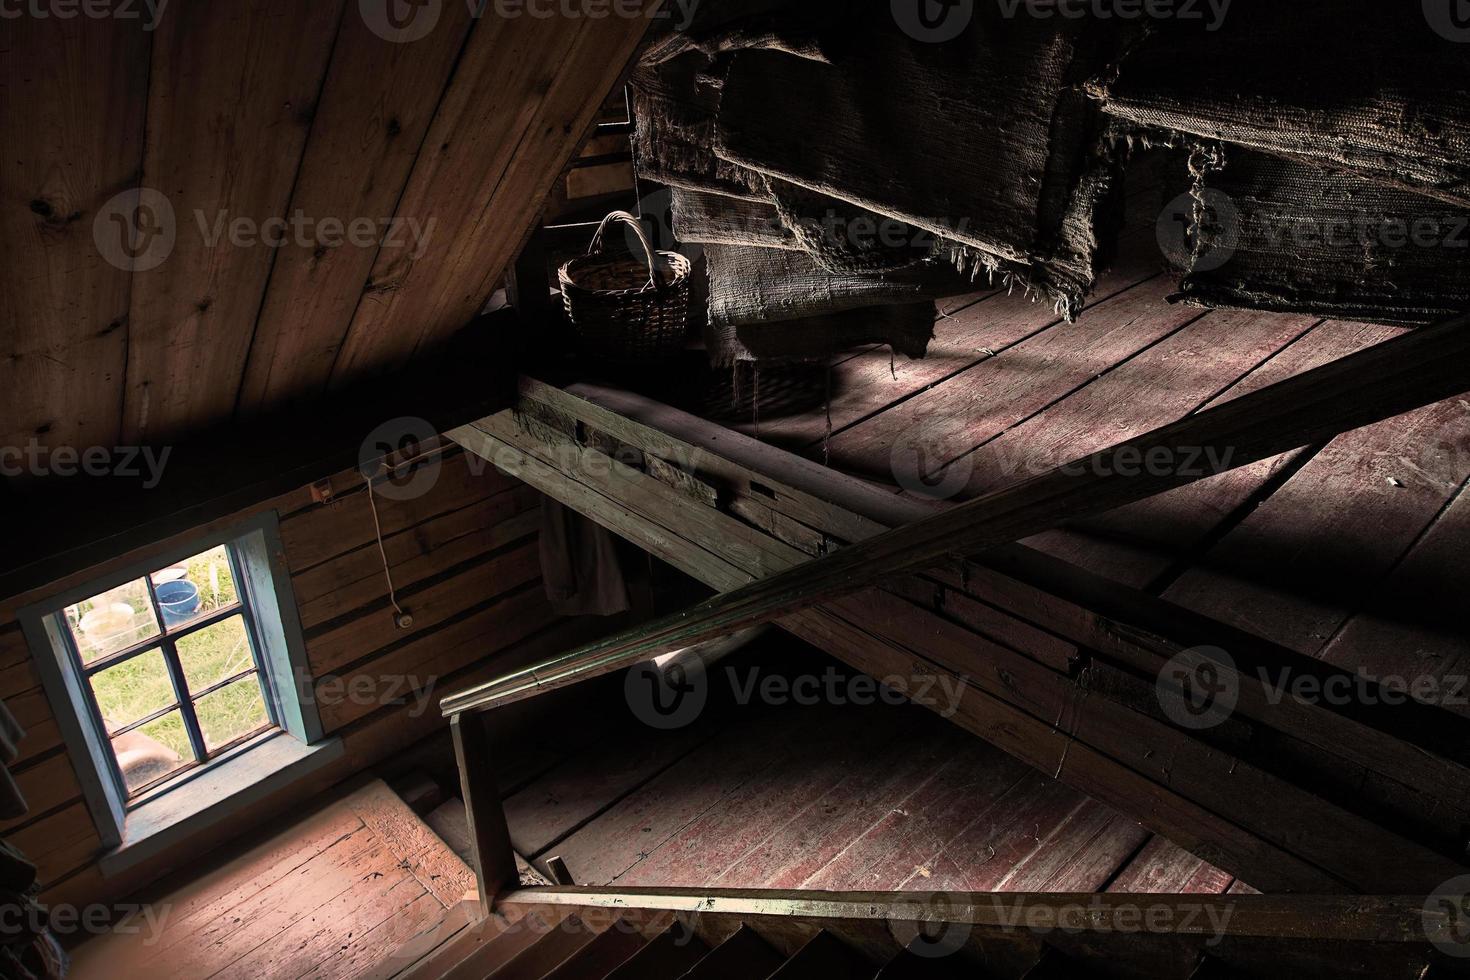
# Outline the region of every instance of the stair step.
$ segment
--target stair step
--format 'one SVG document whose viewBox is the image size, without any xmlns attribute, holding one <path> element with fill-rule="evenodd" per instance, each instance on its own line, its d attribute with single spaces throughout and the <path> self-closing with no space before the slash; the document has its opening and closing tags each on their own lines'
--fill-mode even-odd
<svg viewBox="0 0 1470 980">
<path fill-rule="evenodd" d="M 545 926 L 534 928 L 527 924 L 509 925 L 501 916 L 492 916 L 465 928 L 406 973 L 400 980 L 481 980 L 487 974 L 508 962 L 533 943 L 545 930 Z"/>
<path fill-rule="evenodd" d="M 422 818 L 425 822 L 467 865 L 474 866 L 465 805 L 459 797 L 451 797 Z M 520 885 L 528 887 L 542 887 L 552 884 L 549 880 L 517 853 L 516 860 L 520 876 Z"/>
<path fill-rule="evenodd" d="M 438 783 L 425 772 L 414 770 L 389 782 L 390 788 L 416 813 L 423 816 L 439 806 L 445 799 L 444 792 Z"/>
<path fill-rule="evenodd" d="M 1071 980 L 1098 976 L 1096 972 L 1088 966 L 1073 959 L 1053 947 L 1046 947 L 1037 963 L 1025 974 L 1023 980 Z"/>
<path fill-rule="evenodd" d="M 696 965 L 709 951 L 709 947 L 685 924 L 676 922 L 633 955 L 630 959 L 608 975 L 607 980 L 665 980 L 682 976 Z"/>
<path fill-rule="evenodd" d="M 742 925 L 739 929 L 705 956 L 684 976 L 684 980 L 748 980 L 769 976 L 782 966 L 784 958 L 748 925 Z"/>
<path fill-rule="evenodd" d="M 546 976 L 545 980 L 604 980 L 608 974 L 630 959 L 647 944 L 647 940 L 629 924 L 619 920 Z"/>
<path fill-rule="evenodd" d="M 467 818 L 463 801 L 457 797 L 451 797 L 427 814 L 423 819 L 445 843 L 468 864 L 472 864 L 472 849 L 469 837 Z"/>
<path fill-rule="evenodd" d="M 817 933 L 775 972 L 769 980 L 854 980 L 869 980 L 875 971 L 855 950 L 831 933 L 824 930 Z"/>
<path fill-rule="evenodd" d="M 571 959 L 600 935 L 598 931 L 589 926 L 578 916 L 572 914 L 557 927 L 537 937 L 535 941 L 508 962 L 487 974 L 481 973 L 473 980 L 542 980 L 554 970 Z"/>
<path fill-rule="evenodd" d="M 906 948 L 880 970 L 875 980 L 952 980 L 958 980 L 962 977 L 972 977 L 976 975 L 973 970 L 966 971 L 960 957 L 955 954 L 940 957 L 920 955 Z"/>
</svg>

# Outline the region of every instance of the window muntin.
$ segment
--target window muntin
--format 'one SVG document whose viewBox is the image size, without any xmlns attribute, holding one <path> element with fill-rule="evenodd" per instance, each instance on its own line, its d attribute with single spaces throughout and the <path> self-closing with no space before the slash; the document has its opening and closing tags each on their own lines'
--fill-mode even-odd
<svg viewBox="0 0 1470 980">
<path fill-rule="evenodd" d="M 277 725 L 253 617 L 236 548 L 227 542 L 62 608 L 52 616 L 74 659 L 97 728 L 111 749 L 106 764 L 123 797 L 132 801 Z"/>
</svg>

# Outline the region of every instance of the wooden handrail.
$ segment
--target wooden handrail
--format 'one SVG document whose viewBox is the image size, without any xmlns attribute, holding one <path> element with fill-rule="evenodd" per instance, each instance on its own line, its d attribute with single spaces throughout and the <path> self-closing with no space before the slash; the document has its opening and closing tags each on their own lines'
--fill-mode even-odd
<svg viewBox="0 0 1470 980">
<path fill-rule="evenodd" d="M 959 559 L 1048 530 L 1063 521 L 1088 517 L 1383 420 L 1470 390 L 1470 333 L 1463 318 L 1401 336 L 1100 451 L 1023 482 L 707 600 L 684 611 L 597 642 L 442 700 L 441 711 L 450 716 L 512 703 L 785 616 L 869 586 L 893 575 Z M 456 441 L 474 443 L 475 425 L 448 433 Z M 1192 468 L 1172 466 L 1188 459 Z"/>
<path fill-rule="evenodd" d="M 1302 939 L 1345 942 L 1404 943 L 1454 942 L 1460 923 L 1454 908 L 1430 902 L 1426 896 L 1387 896 L 1136 893 L 892 892 L 727 888 L 553 886 L 517 889 L 501 895 L 502 904 L 568 906 L 758 917 L 812 918 L 828 921 L 905 921 L 967 924 L 980 928 L 1053 930 L 1057 929 L 1135 935 L 1139 926 L 1119 925 L 1127 920 L 1117 913 L 1147 907 L 1192 913 L 1169 917 L 1175 935 Z M 1203 909 L 1220 909 L 1221 915 L 1200 914 Z"/>
</svg>

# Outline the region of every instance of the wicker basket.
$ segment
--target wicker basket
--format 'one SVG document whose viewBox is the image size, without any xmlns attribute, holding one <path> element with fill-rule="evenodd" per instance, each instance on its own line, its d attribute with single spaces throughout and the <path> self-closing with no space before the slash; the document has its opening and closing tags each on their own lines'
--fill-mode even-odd
<svg viewBox="0 0 1470 980">
<path fill-rule="evenodd" d="M 688 258 L 676 252 L 654 250 L 637 218 L 626 212 L 615 212 L 602 219 L 586 255 L 566 261 L 557 271 L 567 312 L 583 354 L 600 360 L 642 364 L 669 358 L 685 348 L 689 303 L 690 265 Z M 604 235 L 618 221 L 632 228 L 645 256 L 643 261 L 632 255 L 617 257 L 604 250 Z"/>
</svg>

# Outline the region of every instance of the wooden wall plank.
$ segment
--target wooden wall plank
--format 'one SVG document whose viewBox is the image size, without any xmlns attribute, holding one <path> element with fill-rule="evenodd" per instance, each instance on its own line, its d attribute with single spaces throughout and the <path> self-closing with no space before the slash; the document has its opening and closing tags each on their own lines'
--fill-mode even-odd
<svg viewBox="0 0 1470 980">
<path fill-rule="evenodd" d="M 540 523 L 539 496 L 523 487 L 507 491 L 386 538 L 384 543 L 395 586 L 403 590 L 446 569 L 537 533 Z M 382 560 L 375 545 L 365 545 L 293 577 L 292 582 L 304 629 L 309 630 L 387 596 Z"/>
<path fill-rule="evenodd" d="M 6 242 L 6 260 L 0 264 L 0 334 L 6 341 L 0 360 L 0 390 L 6 393 L 6 409 L 0 422 L 0 446 L 24 447 L 32 437 L 44 446 L 113 446 L 118 436 L 129 333 L 129 271 L 106 260 L 93 233 L 120 233 L 110 222 L 112 198 L 135 185 L 141 166 L 150 38 L 140 19 L 40 16 L 7 16 L 0 46 L 0 146 L 5 147 L 5 166 L 0 169 L 0 238 Z"/>
<path fill-rule="evenodd" d="M 142 182 L 171 203 L 177 240 L 163 264 L 133 276 L 123 438 L 132 443 L 163 443 L 184 433 L 200 431 L 231 417 L 274 251 L 262 241 L 232 243 L 227 226 L 220 241 L 212 243 L 217 223 L 246 219 L 260 227 L 270 219 L 285 218 L 344 0 L 240 0 L 228 3 L 176 0 L 155 31 L 147 108 L 147 142 Z"/>
<path fill-rule="evenodd" d="M 395 627 L 393 611 L 385 597 L 373 609 L 307 638 L 307 653 L 314 674 L 320 676 L 365 658 L 374 651 L 431 633 L 438 626 L 494 596 L 514 591 L 529 582 L 540 578 L 539 557 L 536 539 L 510 546 L 486 560 L 444 580 L 399 593 L 399 603 L 412 613 L 412 627 L 406 630 Z"/>
<path fill-rule="evenodd" d="M 445 687 L 445 679 L 480 661 L 494 661 L 505 671 L 524 666 L 513 658 L 492 656 L 513 649 L 515 644 L 551 624 L 557 618 L 538 582 L 496 599 L 491 605 L 438 631 L 429 633 L 339 675 L 319 676 L 317 690 L 324 731 L 332 733 L 395 700 L 405 700 L 419 713 L 437 716 L 436 696 Z"/>
<path fill-rule="evenodd" d="M 312 507 L 280 522 L 282 541 L 293 577 L 315 565 L 375 541 L 375 526 L 363 479 L 360 473 L 346 491 L 339 491 L 330 501 Z M 407 498 L 377 492 L 376 506 L 382 534 L 388 536 L 417 526 L 426 519 L 477 502 L 512 487 L 514 482 L 481 461 L 467 462 L 463 455 L 445 459 L 433 482 Z M 420 479 L 417 473 L 409 479 Z"/>
<path fill-rule="evenodd" d="M 586 135 L 605 96 L 616 85 L 648 25 L 647 17 L 489 17 L 477 21 L 399 204 L 399 215 L 439 219 L 431 243 L 416 256 L 408 245 L 382 248 L 373 266 L 370 280 L 333 368 L 332 383 L 336 387 L 356 377 L 377 372 L 443 340 L 469 323 L 498 285 L 558 176 Z M 640 0 L 631 7 L 647 13 L 657 8 L 658 0 Z"/>
<path fill-rule="evenodd" d="M 468 4 L 452 2 L 440 5 L 434 27 L 425 37 L 405 43 L 376 33 L 353 2 L 345 14 L 289 208 L 316 220 L 334 219 L 346 225 L 357 220 L 393 220 L 397 204 L 472 22 Z M 285 402 L 318 396 L 324 391 L 341 341 L 351 322 L 378 252 L 381 229 L 368 244 L 344 235 L 338 246 L 312 240 L 292 243 L 277 251 L 240 389 L 237 414 L 243 417 L 277 408 Z M 392 234 L 417 234 L 401 219 Z M 435 218 L 433 214 L 400 215 L 426 224 Z"/>
</svg>

